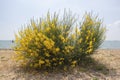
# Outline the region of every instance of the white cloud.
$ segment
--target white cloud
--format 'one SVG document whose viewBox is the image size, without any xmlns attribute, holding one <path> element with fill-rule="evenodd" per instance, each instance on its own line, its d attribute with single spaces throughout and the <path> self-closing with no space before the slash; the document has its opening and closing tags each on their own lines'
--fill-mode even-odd
<svg viewBox="0 0 120 80">
<path fill-rule="evenodd" d="M 107 38 L 106 40 L 120 40 L 120 20 L 116 21 L 114 23 L 110 24 L 107 25 L 107 36 L 106 34 Z"/>
<path fill-rule="evenodd" d="M 109 27 L 115 26 L 113 27 L 120 27 L 120 20 L 117 21 L 111 24 L 106 25 Z"/>
</svg>

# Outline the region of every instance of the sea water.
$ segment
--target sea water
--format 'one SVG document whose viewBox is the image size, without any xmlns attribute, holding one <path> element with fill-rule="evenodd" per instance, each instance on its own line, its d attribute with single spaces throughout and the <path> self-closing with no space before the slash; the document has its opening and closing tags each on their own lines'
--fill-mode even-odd
<svg viewBox="0 0 120 80">
<path fill-rule="evenodd" d="M 100 48 L 103 49 L 120 49 L 120 41 L 105 41 L 101 44 Z"/>
<path fill-rule="evenodd" d="M 120 49 L 120 41 L 105 41 L 101 44 L 100 49 Z M 0 49 L 12 49 L 14 47 L 15 43 L 11 40 L 0 40 Z"/>
<path fill-rule="evenodd" d="M 11 40 L 0 40 L 0 49 L 12 49 L 14 47 L 15 43 Z"/>
</svg>

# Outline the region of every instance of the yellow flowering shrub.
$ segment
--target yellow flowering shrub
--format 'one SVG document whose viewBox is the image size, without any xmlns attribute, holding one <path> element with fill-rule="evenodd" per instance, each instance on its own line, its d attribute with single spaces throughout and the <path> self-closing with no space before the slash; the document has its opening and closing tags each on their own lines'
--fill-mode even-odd
<svg viewBox="0 0 120 80">
<path fill-rule="evenodd" d="M 41 18 L 39 22 L 37 24 L 33 19 L 30 24 L 31 25 L 28 25 L 19 31 L 17 32 L 19 33 L 14 36 L 16 37 L 15 42 L 16 44 L 14 48 L 16 55 L 15 57 L 17 61 L 21 62 L 22 65 L 29 66 L 29 67 L 42 69 L 42 68 L 46 69 L 48 68 L 52 69 L 58 67 L 63 67 L 64 71 L 65 70 L 67 69 L 66 65 L 69 66 L 74 67 L 84 58 L 88 55 L 92 54 L 100 45 L 104 39 L 103 40 L 104 36 L 105 30 L 103 26 L 101 21 L 94 17 L 93 17 L 89 14 L 85 15 L 84 20 L 85 21 L 81 22 L 81 25 L 76 25 L 74 24 L 76 20 L 74 17 L 69 14 L 66 13 L 66 11 L 61 19 L 58 14 L 54 14 L 54 16 L 52 16 L 48 13 L 46 17 L 45 18 Z"/>
<path fill-rule="evenodd" d="M 102 23 L 102 21 L 96 17 L 95 17 L 90 14 L 85 14 L 83 21 L 82 23 L 81 21 L 81 24 L 79 28 L 80 28 L 79 32 L 80 30 L 80 35 L 77 35 L 78 39 L 77 37 L 76 43 L 77 43 L 75 46 L 76 51 L 75 49 L 75 51 L 76 55 L 80 55 L 82 59 L 83 58 L 84 59 L 85 57 L 90 55 L 91 54 L 97 49 L 98 49 L 101 44 L 104 40 L 105 39 L 105 35 L 104 35 L 106 30 Z M 79 58 L 80 57 L 76 58 L 78 60 Z"/>
</svg>

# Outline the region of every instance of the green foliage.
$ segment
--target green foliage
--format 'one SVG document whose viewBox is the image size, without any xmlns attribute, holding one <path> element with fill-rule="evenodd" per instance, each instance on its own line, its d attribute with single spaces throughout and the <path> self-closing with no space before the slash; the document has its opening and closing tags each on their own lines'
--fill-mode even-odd
<svg viewBox="0 0 120 80">
<path fill-rule="evenodd" d="M 49 12 L 45 18 L 40 18 L 40 21 L 37 23 L 33 20 L 32 19 L 31 24 L 24 28 L 19 31 L 17 35 L 16 33 L 16 38 L 15 42 L 16 44 L 15 48 L 14 48 L 16 52 L 16 56 L 15 58 L 24 65 L 26 65 L 30 67 L 42 69 L 41 68 L 47 69 L 45 68 L 50 68 L 52 69 L 58 67 L 62 67 L 65 71 L 66 69 L 66 65 L 69 66 L 74 67 L 87 56 L 88 56 L 94 52 L 100 45 L 103 42 L 104 38 L 105 28 L 104 28 L 102 23 L 101 20 L 97 19 L 97 17 L 93 17 L 92 15 L 88 14 L 86 14 L 83 21 L 79 26 L 75 25 L 76 21 L 75 17 L 73 16 L 69 13 L 69 15 L 66 11 L 63 16 L 63 17 L 60 18 L 58 14 L 55 13 L 52 17 Z"/>
</svg>

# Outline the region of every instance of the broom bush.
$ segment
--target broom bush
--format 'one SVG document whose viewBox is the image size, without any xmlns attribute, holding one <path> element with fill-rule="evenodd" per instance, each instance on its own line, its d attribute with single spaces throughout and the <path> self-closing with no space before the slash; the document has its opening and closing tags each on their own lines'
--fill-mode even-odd
<svg viewBox="0 0 120 80">
<path fill-rule="evenodd" d="M 85 58 L 93 53 L 94 53 L 95 50 L 98 49 L 102 42 L 104 41 L 105 37 L 105 28 L 103 25 L 102 21 L 95 16 L 95 17 L 92 15 L 88 13 L 84 15 L 83 21 L 80 21 L 82 22 L 76 20 L 75 16 L 72 16 L 71 13 L 64 12 L 63 16 L 59 18 L 59 14 L 54 13 L 54 14 L 52 17 L 49 12 L 48 12 L 47 16 L 43 18 L 39 18 L 41 19 L 37 22 L 33 20 L 31 20 L 31 23 L 25 27 L 20 30 L 19 30 L 17 34 L 15 34 L 15 41 L 16 45 L 15 45 L 14 49 L 16 53 L 16 60 L 20 62 L 22 65 L 27 66 L 34 68 L 43 69 L 53 69 L 57 67 L 59 67 L 64 69 L 68 68 L 65 66 L 69 66 L 74 67 L 81 61 Z M 78 21 L 81 24 L 77 24 Z"/>
</svg>

